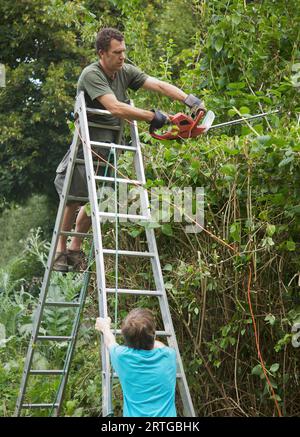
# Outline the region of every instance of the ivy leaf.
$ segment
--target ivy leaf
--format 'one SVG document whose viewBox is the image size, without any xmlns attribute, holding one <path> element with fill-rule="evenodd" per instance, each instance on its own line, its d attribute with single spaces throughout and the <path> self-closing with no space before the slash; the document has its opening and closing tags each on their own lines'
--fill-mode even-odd
<svg viewBox="0 0 300 437">
<path fill-rule="evenodd" d="M 271 366 L 270 371 L 272 373 L 276 373 L 278 370 L 280 366 L 279 363 L 275 363 Z"/>
<path fill-rule="evenodd" d="M 245 106 L 243 106 L 239 108 L 239 112 L 243 115 L 250 115 L 250 111 L 251 112 L 249 108 Z"/>
<path fill-rule="evenodd" d="M 241 16 L 239 15 L 234 15 L 230 18 L 232 19 L 232 23 L 236 25 L 238 25 L 241 21 Z"/>
<path fill-rule="evenodd" d="M 135 228 L 133 229 L 128 232 L 130 236 L 132 236 L 134 238 L 141 234 L 141 232 L 144 230 L 141 228 Z"/>
<path fill-rule="evenodd" d="M 230 234 L 234 241 L 240 241 L 240 238 L 241 226 L 239 222 L 234 222 L 230 227 Z"/>
<path fill-rule="evenodd" d="M 296 247 L 296 245 L 294 241 L 289 240 L 287 241 L 286 242 L 286 247 L 288 251 L 295 251 Z"/>
<path fill-rule="evenodd" d="M 161 229 L 164 234 L 168 236 L 172 236 L 173 234 L 173 230 L 170 224 L 165 224 L 161 226 Z"/>
<path fill-rule="evenodd" d="M 265 318 L 264 320 L 272 326 L 275 324 L 276 319 L 274 315 L 270 314 L 268 314 Z"/>
<path fill-rule="evenodd" d="M 166 264 L 163 268 L 164 271 L 172 271 L 173 270 L 173 266 L 170 264 Z"/>
<path fill-rule="evenodd" d="M 294 161 L 294 156 L 292 155 L 293 156 L 289 156 L 283 159 L 278 165 L 278 167 L 282 167 L 289 164 L 290 162 Z"/>
<path fill-rule="evenodd" d="M 215 41 L 214 46 L 217 52 L 220 52 L 222 50 L 223 46 L 223 40 L 221 38 L 217 38 Z"/>
<path fill-rule="evenodd" d="M 260 377 L 261 377 L 262 373 L 263 375 L 263 371 L 261 365 L 262 364 L 258 364 L 252 369 L 251 373 L 252 375 L 256 375 Z"/>
<path fill-rule="evenodd" d="M 276 227 L 275 225 L 267 224 L 267 227 L 266 232 L 269 237 L 273 237 L 272 236 L 275 232 L 276 231 Z"/>
<path fill-rule="evenodd" d="M 231 164 L 225 164 L 220 168 L 220 172 L 225 175 L 230 176 L 234 176 L 237 170 L 235 165 Z"/>
<path fill-rule="evenodd" d="M 228 83 L 227 88 L 227 89 L 232 90 L 240 90 L 244 88 L 245 88 L 246 84 L 245 82 L 230 82 L 232 83 Z"/>
</svg>

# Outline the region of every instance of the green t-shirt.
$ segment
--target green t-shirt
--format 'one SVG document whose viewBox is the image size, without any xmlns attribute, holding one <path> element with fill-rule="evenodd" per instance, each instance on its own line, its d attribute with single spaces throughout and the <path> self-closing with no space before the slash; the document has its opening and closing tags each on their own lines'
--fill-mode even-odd
<svg viewBox="0 0 300 437">
<path fill-rule="evenodd" d="M 97 99 L 97 98 L 107 94 L 114 94 L 119 101 L 124 102 L 128 101 L 128 97 L 125 91 L 129 88 L 133 90 L 138 90 L 144 83 L 148 76 L 133 65 L 125 63 L 120 71 L 118 71 L 113 79 L 108 77 L 103 70 L 98 60 L 84 68 L 79 78 L 77 86 L 77 93 L 84 91 L 85 98 L 87 107 L 102 109 L 105 109 Z M 116 126 L 120 125 L 120 119 L 109 115 L 97 116 L 93 116 L 89 115 L 89 120 L 102 124 L 106 124 Z M 114 141 L 115 131 L 101 129 L 100 135 L 102 141 Z"/>
</svg>

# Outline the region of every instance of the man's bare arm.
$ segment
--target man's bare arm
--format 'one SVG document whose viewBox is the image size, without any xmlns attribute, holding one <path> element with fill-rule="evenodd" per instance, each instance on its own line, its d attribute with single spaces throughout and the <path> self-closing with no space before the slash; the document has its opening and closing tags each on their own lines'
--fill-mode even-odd
<svg viewBox="0 0 300 437">
<path fill-rule="evenodd" d="M 125 103 L 118 101 L 114 94 L 107 94 L 96 99 L 109 111 L 115 116 L 122 119 L 137 120 L 145 121 L 150 122 L 154 119 L 154 112 L 138 108 L 135 108 Z"/>
<path fill-rule="evenodd" d="M 187 94 L 182 91 L 182 90 L 175 86 L 166 82 L 159 80 L 153 77 L 148 77 L 144 83 L 142 87 L 144 89 L 160 93 L 175 100 L 182 102 L 186 99 L 187 95 Z"/>
<path fill-rule="evenodd" d="M 149 90 L 160 93 L 168 97 L 181 102 L 190 108 L 191 112 L 196 114 L 199 109 L 206 111 L 206 109 L 203 101 L 202 101 L 197 97 L 191 94 L 188 95 L 176 86 L 152 77 L 148 77 L 145 82 L 143 86 L 144 89 Z"/>
</svg>

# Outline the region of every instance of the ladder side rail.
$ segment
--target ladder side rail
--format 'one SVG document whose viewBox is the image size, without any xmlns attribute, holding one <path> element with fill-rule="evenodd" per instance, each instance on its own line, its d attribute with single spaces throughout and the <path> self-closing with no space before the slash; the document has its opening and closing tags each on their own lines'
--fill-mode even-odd
<svg viewBox="0 0 300 437">
<path fill-rule="evenodd" d="M 14 414 L 14 416 L 19 416 L 24 398 L 28 380 L 29 372 L 32 362 L 34 347 L 38 334 L 42 317 L 43 310 L 48 290 L 50 279 L 50 274 L 53 266 L 56 249 L 63 218 L 63 214 L 67 201 L 67 197 L 70 187 L 75 164 L 75 159 L 77 155 L 78 147 L 80 142 L 78 132 L 75 131 L 71 147 L 70 159 L 67 167 L 66 178 L 67 183 L 64 184 L 58 210 L 49 253 L 44 275 L 38 303 L 35 312 L 33 324 L 33 328 L 28 348 L 18 397 Z"/>
<path fill-rule="evenodd" d="M 178 381 L 178 385 L 183 403 L 184 412 L 185 416 L 191 417 L 195 417 L 195 413 L 187 382 L 181 357 L 176 337 L 171 314 L 169 308 L 167 294 L 165 289 L 157 247 L 154 230 L 149 228 L 146 233 L 149 250 L 155 254 L 154 258 L 151 258 L 151 262 L 156 288 L 161 290 L 162 294 L 159 298 L 159 303 L 164 324 L 164 329 L 172 334 L 171 337 L 167 337 L 169 346 L 175 349 L 177 357 L 177 364 L 181 377 Z"/>
<path fill-rule="evenodd" d="M 123 140 L 123 137 L 124 127 L 125 123 L 124 120 L 120 119 L 120 124 L 119 129 L 116 140 L 116 144 L 121 145 L 125 144 L 125 142 L 121 140 Z M 114 152 L 116 155 L 117 162 L 122 152 L 122 149 L 117 148 L 117 149 L 115 148 Z"/>
<path fill-rule="evenodd" d="M 119 131 L 117 136 L 116 143 L 121 145 L 122 143 L 122 139 L 124 128 L 124 120 L 121 120 L 120 122 Z"/>
<path fill-rule="evenodd" d="M 93 158 L 91 148 L 87 116 L 86 104 L 83 91 L 78 96 L 76 108 L 79 117 L 82 137 L 85 144 L 83 147 L 86 170 L 87 182 L 89 195 L 89 199 L 91 204 L 91 215 L 93 232 L 97 279 L 98 299 L 99 313 L 100 317 L 107 317 L 108 314 L 107 309 L 106 286 L 102 239 L 102 238 L 96 186 L 94 175 Z M 108 415 L 111 404 L 111 387 L 110 366 L 109 353 L 102 338 L 101 345 L 102 369 L 102 390 L 103 394 L 102 401 L 102 415 L 104 416 Z"/>
<path fill-rule="evenodd" d="M 141 151 L 141 147 L 138 133 L 137 122 L 133 121 L 130 126 L 131 136 L 133 145 L 136 149 L 136 151 L 134 159 L 134 163 L 137 179 L 139 181 L 144 185 L 146 183 L 144 167 L 143 163 L 143 159 Z M 150 207 L 148 193 L 147 189 L 143 187 L 139 187 L 141 203 L 141 215 L 151 220 Z M 133 101 L 130 101 L 131 106 L 134 106 Z"/>
<path fill-rule="evenodd" d="M 75 348 L 79 330 L 80 322 L 80 318 L 82 313 L 86 298 L 87 290 L 90 278 L 90 272 L 86 271 L 84 274 L 84 278 L 81 290 L 79 299 L 80 305 L 77 309 L 71 335 L 72 339 L 69 343 L 66 354 L 66 360 L 64 366 L 66 372 L 62 376 L 61 382 L 59 388 L 56 398 L 56 402 L 54 402 L 58 404 L 58 407 L 54 407 L 55 411 L 54 416 L 59 416 L 61 411 L 62 403 L 64 396 L 66 386 L 68 379 L 71 363 Z"/>
<path fill-rule="evenodd" d="M 159 257 L 155 237 L 154 231 L 150 232 L 146 228 L 146 234 L 149 252 L 154 253 L 154 258 L 155 259 L 151 260 L 154 277 L 157 290 L 161 290 L 164 297 L 167 299 L 162 273 L 160 268 Z M 145 177 L 143 161 L 141 153 L 141 148 L 138 133 L 137 124 L 135 121 L 131 126 L 131 130 L 132 140 L 134 144 L 137 149 L 135 165 L 138 180 L 139 180 L 145 183 Z M 148 215 L 150 220 L 151 218 L 150 207 L 147 189 L 143 188 L 141 194 L 141 201 L 142 213 L 144 216 Z M 165 315 L 164 320 L 166 323 L 165 330 L 171 332 L 175 332 L 174 330 L 170 313 Z M 155 261 L 158 260 L 158 263 Z"/>
<path fill-rule="evenodd" d="M 145 177 L 143 161 L 141 153 L 141 148 L 138 133 L 137 124 L 135 121 L 131 126 L 131 130 L 132 140 L 137 150 L 136 154 L 137 158 L 135 164 L 137 175 L 138 180 L 141 180 L 144 185 L 145 181 Z M 157 262 L 154 264 L 152 263 L 155 282 L 157 290 L 161 290 L 166 298 L 167 298 L 162 274 L 161 269 L 157 267 Z M 160 267 L 159 258 L 155 237 L 154 231 L 149 233 L 146 228 L 146 235 L 148 244 L 148 248 L 149 252 L 154 254 L 154 258 L 158 261 L 158 266 Z M 141 199 L 142 214 L 145 216 L 148 215 L 151 220 L 151 215 L 148 194 L 147 190 L 143 188 Z M 163 319 L 168 323 L 165 327 L 166 331 L 174 332 L 172 321 L 170 314 L 169 313 L 169 317 Z"/>
<path fill-rule="evenodd" d="M 159 298 L 159 302 L 164 324 L 165 331 L 172 333 L 171 337 L 168 337 L 168 344 L 175 349 L 177 357 L 177 363 L 181 377 L 179 381 L 179 386 L 180 392 L 183 402 L 184 411 L 186 416 L 194 417 L 195 413 L 186 378 L 178 346 L 174 328 L 169 308 L 168 301 L 161 269 L 157 247 L 154 230 L 152 229 L 146 229 L 146 234 L 149 252 L 154 253 L 154 257 L 151 261 L 152 269 L 157 290 L 161 290 L 162 294 Z M 140 144 L 136 121 L 131 126 L 132 140 L 137 149 L 137 159 L 135 163 L 136 166 L 137 178 L 145 183 L 144 167 L 143 164 Z M 147 190 L 143 189 L 141 198 L 142 214 L 151 216 L 149 204 L 149 200 Z"/>
</svg>

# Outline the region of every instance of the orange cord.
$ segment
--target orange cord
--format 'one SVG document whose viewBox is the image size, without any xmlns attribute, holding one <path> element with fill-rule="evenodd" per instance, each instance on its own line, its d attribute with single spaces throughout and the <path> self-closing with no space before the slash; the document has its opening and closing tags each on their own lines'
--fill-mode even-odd
<svg viewBox="0 0 300 437">
<path fill-rule="evenodd" d="M 273 399 L 277 409 L 278 415 L 279 417 L 283 417 L 282 416 L 281 410 L 277 401 L 275 393 L 272 385 L 268 377 L 263 358 L 261 354 L 259 340 L 256 323 L 253 311 L 250 292 L 251 291 L 252 269 L 251 264 L 249 264 L 249 272 L 248 283 L 247 292 L 249 307 L 250 312 L 253 324 L 256 346 L 259 359 L 262 368 L 266 379 L 269 386 L 271 390 Z"/>
</svg>

